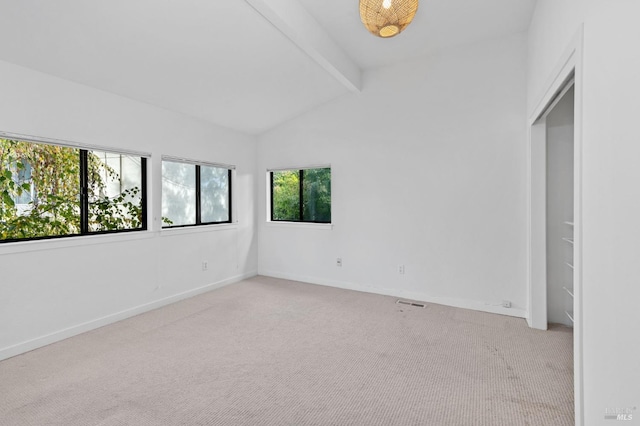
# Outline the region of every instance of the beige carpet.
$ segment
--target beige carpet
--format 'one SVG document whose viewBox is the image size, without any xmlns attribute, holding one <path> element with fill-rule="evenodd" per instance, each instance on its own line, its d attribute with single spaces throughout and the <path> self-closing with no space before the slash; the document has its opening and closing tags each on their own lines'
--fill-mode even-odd
<svg viewBox="0 0 640 426">
<path fill-rule="evenodd" d="M 429 304 L 424 309 L 396 304 L 394 298 L 262 277 L 257 277 L 0 362 L 0 425 L 491 425 L 573 425 L 572 329 L 557 327 L 545 332 L 529 329 L 522 319 Z"/>
</svg>

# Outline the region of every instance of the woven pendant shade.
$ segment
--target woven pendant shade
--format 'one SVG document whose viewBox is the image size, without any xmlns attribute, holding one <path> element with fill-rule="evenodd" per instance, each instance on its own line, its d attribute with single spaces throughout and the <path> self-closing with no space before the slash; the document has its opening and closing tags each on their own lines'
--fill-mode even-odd
<svg viewBox="0 0 640 426">
<path fill-rule="evenodd" d="M 392 37 L 398 34 L 402 31 L 410 24 L 416 13 L 418 6 L 418 0 L 360 0 L 360 13 L 361 19 L 366 28 L 374 35 L 384 38 Z"/>
</svg>

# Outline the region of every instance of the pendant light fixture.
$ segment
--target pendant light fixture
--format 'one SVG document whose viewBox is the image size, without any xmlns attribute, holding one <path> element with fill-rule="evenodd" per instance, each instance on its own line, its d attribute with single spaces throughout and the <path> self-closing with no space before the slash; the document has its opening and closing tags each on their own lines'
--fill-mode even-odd
<svg viewBox="0 0 640 426">
<path fill-rule="evenodd" d="M 398 34 L 402 31 L 410 24 L 416 13 L 418 6 L 418 0 L 360 0 L 360 13 L 361 19 L 366 28 L 373 34 L 379 37 L 386 38 L 392 37 Z"/>
</svg>

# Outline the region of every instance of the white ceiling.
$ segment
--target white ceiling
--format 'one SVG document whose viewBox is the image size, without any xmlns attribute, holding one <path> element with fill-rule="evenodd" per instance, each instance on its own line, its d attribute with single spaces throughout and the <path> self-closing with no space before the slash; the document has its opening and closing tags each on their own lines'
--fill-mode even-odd
<svg viewBox="0 0 640 426">
<path fill-rule="evenodd" d="M 358 87 L 358 71 L 414 58 L 437 50 L 526 30 L 536 0 L 422 0 L 414 22 L 398 37 L 383 40 L 370 35 L 359 22 L 358 0 L 232 0 L 115 0 L 105 1 L 67 0 L 0 0 L 3 34 L 0 38 L 0 59 L 82 84 L 169 109 L 252 134 L 259 133 Z"/>
<path fill-rule="evenodd" d="M 531 19 L 536 0 L 420 0 L 418 11 L 413 21 L 405 31 L 396 37 L 385 39 L 374 37 L 364 29 L 360 23 L 358 0 L 299 0 L 304 6 L 357 64 L 364 69 L 375 68 L 410 59 L 440 50 L 464 44 L 501 37 L 527 30 Z"/>
</svg>

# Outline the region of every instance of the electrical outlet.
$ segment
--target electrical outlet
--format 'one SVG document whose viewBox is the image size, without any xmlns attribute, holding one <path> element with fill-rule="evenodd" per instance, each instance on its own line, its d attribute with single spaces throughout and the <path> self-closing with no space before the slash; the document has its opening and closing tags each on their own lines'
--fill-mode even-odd
<svg viewBox="0 0 640 426">
<path fill-rule="evenodd" d="M 202 264 L 202 271 L 207 271 L 208 269 L 208 263 L 207 261 L 203 261 Z"/>
<path fill-rule="evenodd" d="M 501 306 L 505 308 L 511 308 L 511 302 L 507 300 L 503 300 Z"/>
<path fill-rule="evenodd" d="M 336 261 L 336 266 L 338 267 L 342 267 L 342 258 L 337 258 Z"/>
<path fill-rule="evenodd" d="M 399 265 L 398 268 L 398 273 L 401 274 L 405 274 L 405 266 L 403 265 Z"/>
</svg>

